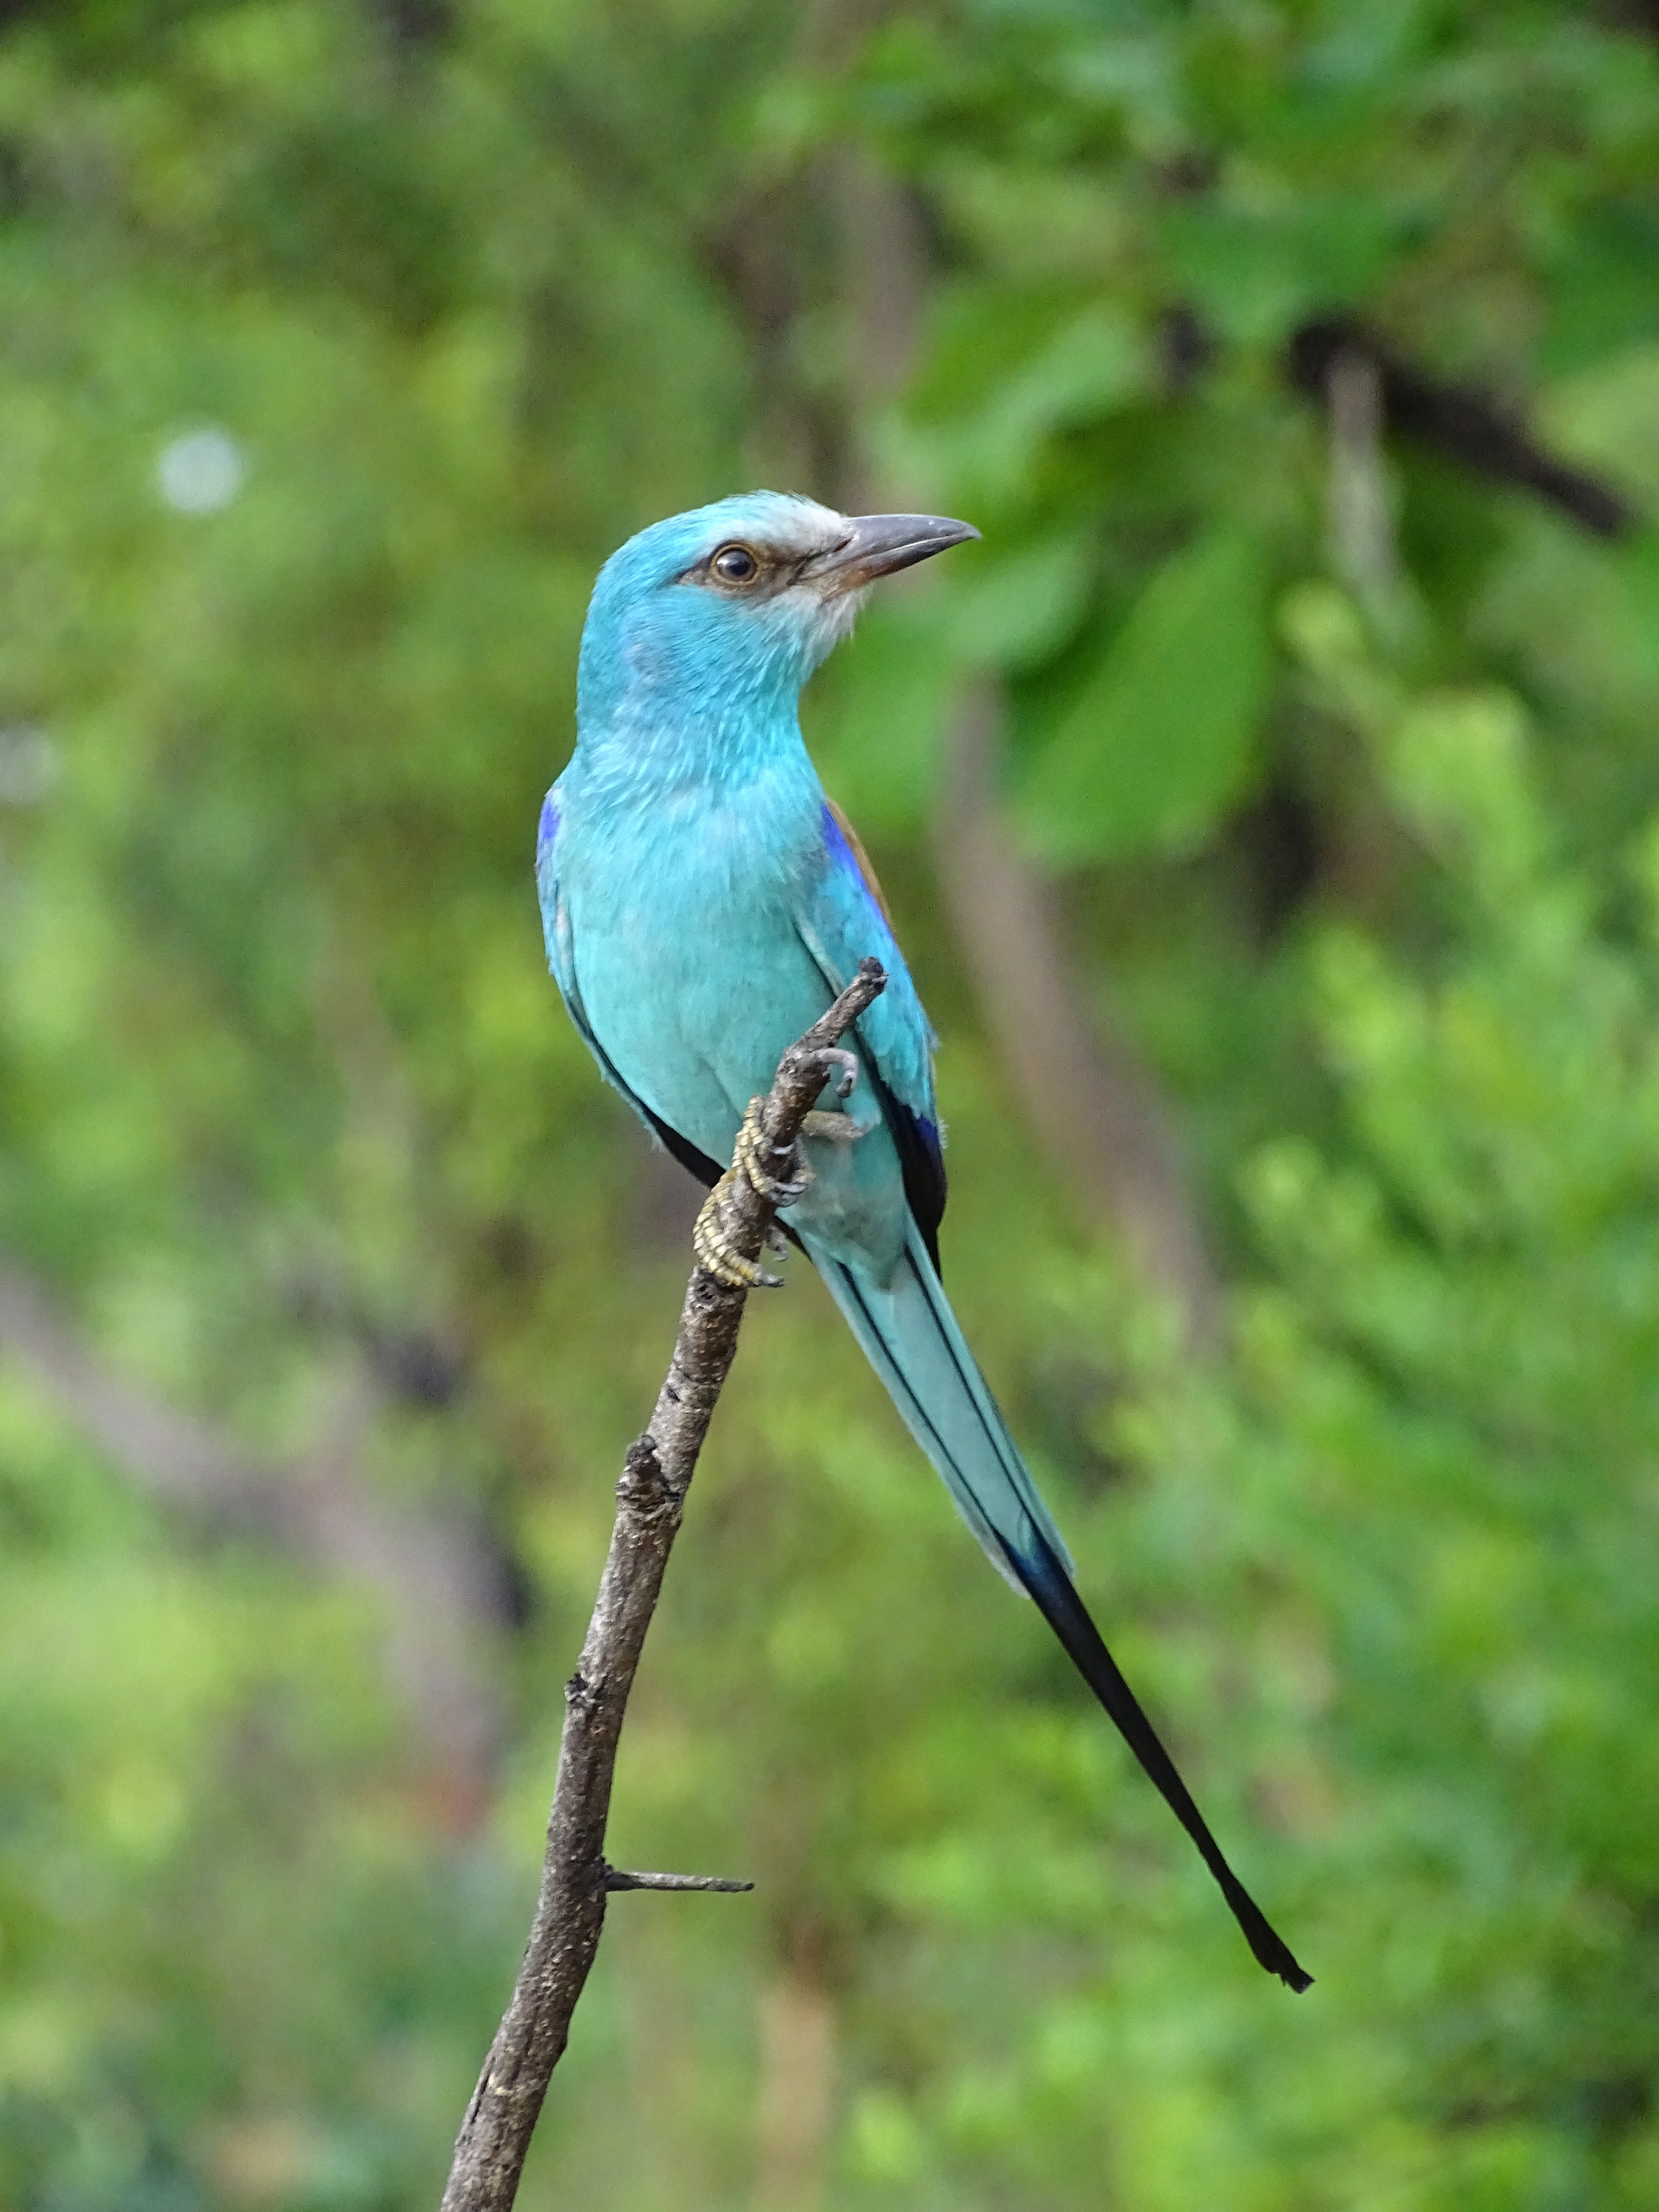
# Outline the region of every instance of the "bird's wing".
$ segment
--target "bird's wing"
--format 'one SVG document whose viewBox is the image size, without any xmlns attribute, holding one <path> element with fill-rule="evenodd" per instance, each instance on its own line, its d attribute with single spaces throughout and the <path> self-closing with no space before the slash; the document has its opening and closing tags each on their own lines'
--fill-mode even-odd
<svg viewBox="0 0 1659 2212">
<path fill-rule="evenodd" d="M 712 1188 L 722 1173 L 720 1164 L 647 1106 L 624 1080 L 596 1036 L 584 1006 L 577 980 L 568 910 L 559 887 L 556 856 L 559 811 L 556 790 L 548 793 L 540 817 L 536 854 L 536 877 L 550 969 L 573 1022 L 593 1056 L 605 1080 L 622 1094 L 665 1149 L 706 1187 Z"/>
<path fill-rule="evenodd" d="M 937 1271 L 939 1264 L 938 1231 L 945 1206 L 946 1182 L 933 1076 L 933 1036 L 893 933 L 884 897 L 857 834 L 833 800 L 823 801 L 821 849 L 795 906 L 797 930 L 834 995 L 847 987 L 866 954 L 879 959 L 889 977 L 887 989 L 857 1024 L 856 1035 L 871 1070 L 884 1121 L 900 1160 L 907 1202 Z"/>
</svg>

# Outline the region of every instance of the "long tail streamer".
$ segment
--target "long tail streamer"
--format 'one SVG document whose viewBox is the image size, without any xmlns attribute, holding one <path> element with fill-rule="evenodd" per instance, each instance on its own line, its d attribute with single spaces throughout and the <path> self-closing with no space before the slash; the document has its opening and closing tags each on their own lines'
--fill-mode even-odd
<svg viewBox="0 0 1659 2212">
<path fill-rule="evenodd" d="M 945 1480 L 959 1510 L 1005 1578 L 1032 1597 L 1079 1671 L 1194 1843 L 1218 1884 L 1259 1964 L 1300 1993 L 1311 1980 L 1233 1872 L 1161 1741 L 1118 1668 L 1073 1583 L 1069 1556 L 963 1338 L 918 1234 L 914 1234 L 890 1284 L 878 1287 L 806 1240 L 814 1261 L 913 1434 Z"/>
</svg>

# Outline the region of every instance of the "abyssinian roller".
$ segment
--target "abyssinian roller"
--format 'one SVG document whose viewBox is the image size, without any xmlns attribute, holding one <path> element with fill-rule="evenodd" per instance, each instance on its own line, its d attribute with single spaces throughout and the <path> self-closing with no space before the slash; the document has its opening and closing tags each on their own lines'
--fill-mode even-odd
<svg viewBox="0 0 1659 2212">
<path fill-rule="evenodd" d="M 550 963 L 568 1012 L 607 1078 L 676 1158 L 712 1190 L 732 1159 L 752 1101 L 769 1090 L 781 1054 L 826 1009 L 868 955 L 880 962 L 889 983 L 845 1041 L 856 1054 L 858 1080 L 828 1087 L 808 1120 L 779 1217 L 810 1257 L 911 1431 L 1000 1574 L 1031 1597 L 1206 1862 L 1260 1964 L 1298 1991 L 1310 1980 L 1235 1875 L 1077 1594 L 1066 1548 L 974 1359 L 940 1284 L 938 1237 L 946 1193 L 928 1024 L 857 836 L 823 790 L 799 728 L 798 697 L 877 580 L 979 534 L 965 523 L 921 514 L 847 517 L 805 499 L 757 491 L 676 516 L 641 532 L 605 562 L 594 588 L 580 651 L 576 750 L 543 808 L 536 869 Z M 725 1281 L 756 1281 L 758 1272 L 724 1246 L 719 1207 L 710 1201 L 694 1239 L 702 1263 Z"/>
</svg>

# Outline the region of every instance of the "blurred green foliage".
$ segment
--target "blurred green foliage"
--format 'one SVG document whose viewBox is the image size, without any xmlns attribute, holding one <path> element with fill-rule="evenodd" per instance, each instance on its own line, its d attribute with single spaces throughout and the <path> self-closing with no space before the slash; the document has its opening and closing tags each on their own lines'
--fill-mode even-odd
<svg viewBox="0 0 1659 2212">
<path fill-rule="evenodd" d="M 561 1703 L 609 1524 L 611 1477 L 655 1390 L 687 1265 L 683 1195 L 596 1079 L 544 975 L 527 860 L 538 797 L 566 753 L 575 639 L 596 562 L 652 516 L 768 477 L 831 496 L 852 452 L 982 526 L 985 544 L 875 611 L 808 702 L 825 774 L 870 836 L 944 1042 L 952 1293 L 1073 1538 L 1085 1588 L 1250 1881 L 1320 1978 L 1296 2003 L 1254 1969 L 1199 1868 L 1033 1618 L 996 1585 L 809 1280 L 750 1314 L 629 1722 L 613 1831 L 617 1859 L 756 1875 L 751 1900 L 619 1899 L 526 2183 L 526 2205 L 1181 2208 L 1638 2212 L 1659 2198 L 1659 556 L 1643 526 L 1604 538 L 1451 450 L 1388 441 L 1396 574 L 1380 594 L 1333 538 L 1328 423 L 1285 362 L 1310 319 L 1360 314 L 1426 377 L 1480 385 L 1643 514 L 1659 506 L 1659 43 L 1647 10 L 1371 0 L 984 0 L 799 15 L 768 0 L 120 0 L 0 12 L 0 1255 L 53 1291 L 101 1362 L 310 1479 L 354 1376 L 426 1344 L 462 1382 L 385 1389 L 356 1449 L 379 1493 L 414 1512 L 459 1502 L 496 1529 L 526 1601 L 490 1658 L 505 1718 L 489 1806 L 460 1802 L 396 1684 L 380 1601 L 357 1583 L 163 1510 L 17 1356 L 0 1359 L 0 2206 L 27 2212 L 340 2212 L 428 2204 L 526 1924 Z M 951 696 L 986 670 L 1008 687 L 1008 820 L 1062 890 L 1079 972 L 1162 1078 L 1231 1289 L 1226 1357 L 1204 1372 L 1028 1144 L 927 872 Z M 922 353 L 890 404 L 862 392 L 835 176 L 850 155 L 899 180 L 929 245 Z"/>
</svg>

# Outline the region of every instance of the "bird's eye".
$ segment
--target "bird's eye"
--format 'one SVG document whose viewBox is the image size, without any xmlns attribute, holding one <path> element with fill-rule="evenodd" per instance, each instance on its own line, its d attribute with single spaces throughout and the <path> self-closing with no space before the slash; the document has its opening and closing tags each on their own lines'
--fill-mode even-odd
<svg viewBox="0 0 1659 2212">
<path fill-rule="evenodd" d="M 746 546 L 733 544 L 721 548 L 713 557 L 711 565 L 714 574 L 727 584 L 744 585 L 753 580 L 759 572 L 759 564 L 755 556 Z"/>
</svg>

